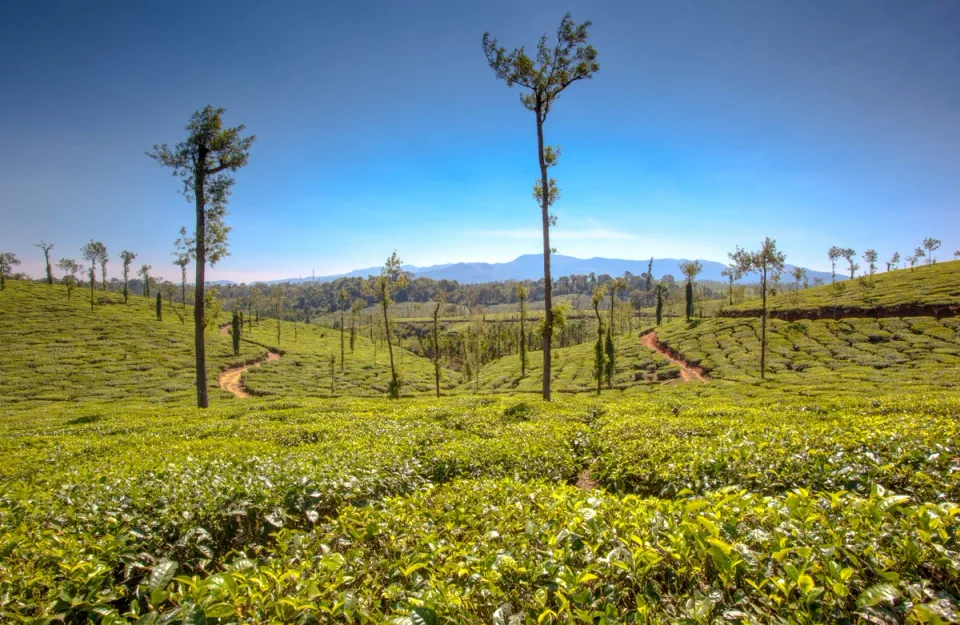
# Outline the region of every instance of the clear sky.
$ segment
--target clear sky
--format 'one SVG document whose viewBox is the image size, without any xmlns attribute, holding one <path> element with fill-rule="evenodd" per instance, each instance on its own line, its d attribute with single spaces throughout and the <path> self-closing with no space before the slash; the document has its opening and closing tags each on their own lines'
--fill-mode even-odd
<svg viewBox="0 0 960 625">
<path fill-rule="evenodd" d="M 179 193 L 179 182 L 143 154 L 155 143 L 180 141 L 190 114 L 208 103 L 227 108 L 227 123 L 244 123 L 257 137 L 247 169 L 239 171 L 228 218 L 232 253 L 208 277 L 243 281 L 340 272 L 379 264 L 394 248 L 411 265 L 478 260 L 497 262 L 540 251 L 539 212 L 530 192 L 537 170 L 534 117 L 488 67 L 479 44 L 486 29 L 508 46 L 533 45 L 542 33 L 553 33 L 566 10 L 578 21 L 592 19 L 591 41 L 599 53 L 600 72 L 566 90 L 546 123 L 546 141 L 564 149 L 555 173 L 562 193 L 554 239 L 560 253 L 583 257 L 694 257 L 723 261 L 736 244 L 754 248 L 765 235 L 775 237 L 791 263 L 826 270 L 829 245 L 906 253 L 930 235 L 943 239 L 942 259 L 960 245 L 960 2 L 919 0 L 614 2 L 610 1 L 157 2 L 41 0 L 2 3 L 0 16 L 0 250 L 17 252 L 27 273 L 41 274 L 41 253 L 30 245 L 42 238 L 57 245 L 53 255 L 79 257 L 79 247 L 92 237 L 107 244 L 116 276 L 119 251 L 130 248 L 167 278 L 179 275 L 170 255 L 180 224 L 191 224 L 192 208 Z"/>
</svg>

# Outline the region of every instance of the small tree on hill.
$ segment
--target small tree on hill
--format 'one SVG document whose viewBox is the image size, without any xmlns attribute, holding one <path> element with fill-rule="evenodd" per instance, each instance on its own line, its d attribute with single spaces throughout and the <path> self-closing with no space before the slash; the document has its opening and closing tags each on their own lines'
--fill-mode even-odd
<svg viewBox="0 0 960 625">
<path fill-rule="evenodd" d="M 62 258 L 57 263 L 58 268 L 65 272 L 65 275 L 63 280 L 67 289 L 68 301 L 69 301 L 76 284 L 76 275 L 80 268 L 74 259 Z"/>
<path fill-rule="evenodd" d="M 158 321 L 162 321 L 162 292 L 158 290 L 156 297 L 156 315 Z"/>
<path fill-rule="evenodd" d="M 729 305 L 733 305 L 733 290 L 734 282 L 742 277 L 737 267 L 730 263 L 725 269 L 721 271 L 721 275 L 728 279 L 728 301 Z"/>
<path fill-rule="evenodd" d="M 663 285 L 659 283 L 656 286 L 656 308 L 655 312 L 656 316 L 656 325 L 660 325 L 662 321 L 663 307 L 664 303 L 663 298 Z"/>
<path fill-rule="evenodd" d="M 341 349 L 340 362 L 340 368 L 342 374 L 344 372 L 345 352 L 345 313 L 348 300 L 348 294 L 345 288 L 341 287 L 339 292 L 340 312 L 340 345 Z"/>
<path fill-rule="evenodd" d="M 863 253 L 862 257 L 868 269 L 868 276 L 872 277 L 876 271 L 877 265 L 878 255 L 876 251 L 872 249 L 868 249 Z"/>
<path fill-rule="evenodd" d="M 899 252 L 894 252 L 893 256 L 886 263 L 887 268 L 887 272 L 897 269 L 897 265 L 900 261 L 900 256 Z"/>
<path fill-rule="evenodd" d="M 384 333 L 389 351 L 391 371 L 391 382 L 388 390 L 390 398 L 399 399 L 402 381 L 398 375 L 393 353 L 388 310 L 392 302 L 392 292 L 396 289 L 404 288 L 407 284 L 406 277 L 402 270 L 402 262 L 395 251 L 386 261 L 379 276 L 372 277 L 367 284 L 367 288 L 376 298 L 382 307 L 384 324 Z"/>
<path fill-rule="evenodd" d="M 851 281 L 855 276 L 855 273 L 859 266 L 855 261 L 856 252 L 851 248 L 846 248 L 840 251 L 842 256 L 848 263 L 850 271 L 850 277 Z"/>
<path fill-rule="evenodd" d="M 285 303 L 285 291 L 284 284 L 280 283 L 273 287 L 271 293 L 276 321 L 277 346 L 280 347 L 281 337 L 281 324 L 282 314 Z"/>
<path fill-rule="evenodd" d="M 366 306 L 366 302 L 358 297 L 353 302 L 351 306 L 351 322 L 350 345 L 351 354 L 354 352 L 357 333 L 358 330 L 357 325 L 358 321 L 363 310 Z"/>
<path fill-rule="evenodd" d="M 138 275 L 140 276 L 143 283 L 143 294 L 145 298 L 150 298 L 150 272 L 153 266 L 146 264 L 142 264 L 140 269 L 138 271 Z"/>
<path fill-rule="evenodd" d="M 436 304 L 433 313 L 433 361 L 434 367 L 436 396 L 440 398 L 441 362 L 441 352 L 439 338 L 439 316 L 441 308 L 445 302 L 445 297 L 442 291 L 436 296 Z"/>
<path fill-rule="evenodd" d="M 206 408 L 209 404 L 207 389 L 205 351 L 205 269 L 208 261 L 212 267 L 227 251 L 227 236 L 229 229 L 224 222 L 228 197 L 234 180 L 228 172 L 235 172 L 247 164 L 254 136 L 242 137 L 244 126 L 225 128 L 221 119 L 226 110 L 207 105 L 203 110 L 195 112 L 186 128 L 188 135 L 186 140 L 171 148 L 166 145 L 156 145 L 148 155 L 183 179 L 183 192 L 188 201 L 194 200 L 196 219 L 193 256 L 196 260 L 194 319 L 197 400 L 199 408 Z"/>
<path fill-rule="evenodd" d="M 529 293 L 527 288 L 521 284 L 517 284 L 515 288 L 516 295 L 519 301 L 520 315 L 520 333 L 519 348 L 521 364 L 521 377 L 525 377 L 527 365 L 527 343 L 526 338 L 525 323 L 527 312 L 527 307 L 526 303 Z"/>
<path fill-rule="evenodd" d="M 96 273 L 96 267 L 102 255 L 106 254 L 106 250 L 102 243 L 91 240 L 81 248 L 83 258 L 90 263 L 89 272 L 88 276 L 90 281 L 91 297 L 90 296 L 91 310 L 93 310 L 94 304 L 95 279 Z"/>
<path fill-rule="evenodd" d="M 800 289 L 800 284 L 807 279 L 807 270 L 800 267 L 794 267 L 789 274 L 794 278 L 795 284 L 795 290 L 797 293 Z"/>
<path fill-rule="evenodd" d="M 181 226 L 179 233 L 180 237 L 175 240 L 175 250 L 172 254 L 176 257 L 172 263 L 181 268 L 181 299 L 182 307 L 185 308 L 186 304 L 186 296 L 187 266 L 189 265 L 193 252 L 194 240 L 188 236 L 186 226 Z"/>
<path fill-rule="evenodd" d="M 577 25 L 568 13 L 562 20 L 557 32 L 557 43 L 552 49 L 548 47 L 545 35 L 538 41 L 536 59 L 531 59 L 522 47 L 509 52 L 486 32 L 483 37 L 483 49 L 489 64 L 497 76 L 511 87 L 516 84 L 531 92 L 521 94 L 521 102 L 525 108 L 535 113 L 536 122 L 540 176 L 534 186 L 534 196 L 540 206 L 543 241 L 545 317 L 543 323 L 543 399 L 549 402 L 551 387 L 551 342 L 553 333 L 552 280 L 550 265 L 551 248 L 549 238 L 549 228 L 556 223 L 556 217 L 550 214 L 550 207 L 559 199 L 559 189 L 555 179 L 548 179 L 547 170 L 557 164 L 560 149 L 544 145 L 543 127 L 549 113 L 562 92 L 577 80 L 590 79 L 599 68 L 596 50 L 587 43 L 590 21 Z"/>
<path fill-rule="evenodd" d="M 136 259 L 137 255 L 129 251 L 125 250 L 120 253 L 120 258 L 122 262 L 123 288 L 124 303 L 128 303 L 128 285 L 130 265 Z"/>
<path fill-rule="evenodd" d="M 940 248 L 942 243 L 939 239 L 929 237 L 924 239 L 923 246 L 926 251 L 928 265 L 936 262 L 936 259 L 933 254 L 936 250 Z"/>
<path fill-rule="evenodd" d="M 926 255 L 923 249 L 924 248 L 916 247 L 913 256 L 908 256 L 907 260 L 910 266 L 912 272 L 914 268 L 920 261 Z"/>
<path fill-rule="evenodd" d="M 838 260 L 842 257 L 843 253 L 843 249 L 837 246 L 832 246 L 828 252 L 828 257 L 831 263 L 831 268 L 832 282 L 836 282 L 836 264 Z"/>
<path fill-rule="evenodd" d="M 687 261 L 680 264 L 680 268 L 687 280 L 685 289 L 686 301 L 685 299 L 686 307 L 685 313 L 688 321 L 694 316 L 694 310 L 693 283 L 696 277 L 702 270 L 702 263 L 696 261 Z"/>
<path fill-rule="evenodd" d="M 233 346 L 234 356 L 238 358 L 240 351 L 240 344 L 242 329 L 242 322 L 240 313 L 237 311 L 233 311 L 231 334 Z"/>
<path fill-rule="evenodd" d="M 42 240 L 38 243 L 34 244 L 34 246 L 42 250 L 45 258 L 46 278 L 48 284 L 53 285 L 53 276 L 51 268 L 50 255 L 50 251 L 54 248 L 54 244 L 49 244 Z"/>
<path fill-rule="evenodd" d="M 960 249 L 959 249 L 954 252 L 954 258 L 956 259 L 960 258 Z"/>
<path fill-rule="evenodd" d="M 595 358 L 594 363 L 594 373 L 597 383 L 597 395 L 601 395 L 602 382 L 606 369 L 606 353 L 604 343 L 604 334 L 603 322 L 599 307 L 605 295 L 606 288 L 602 285 L 594 287 L 592 299 L 592 304 L 597 320 L 597 335 L 594 353 Z"/>
<path fill-rule="evenodd" d="M 101 248 L 99 251 L 99 260 L 101 271 L 101 290 L 106 292 L 107 288 L 107 264 L 109 259 L 106 247 L 101 243 Z"/>
<path fill-rule="evenodd" d="M 653 279 L 653 264 L 654 260 L 652 256 L 648 262 L 648 268 L 645 279 L 644 290 L 649 293 L 653 287 L 652 283 Z"/>
<path fill-rule="evenodd" d="M 761 278 L 760 284 L 762 303 L 761 328 L 761 350 L 760 359 L 761 379 L 765 378 L 766 329 L 767 325 L 767 286 L 768 274 L 772 271 L 782 270 L 785 262 L 785 255 L 776 249 L 776 241 L 767 237 L 763 243 L 760 250 L 752 253 L 739 248 L 729 256 L 743 273 L 759 272 Z"/>
<path fill-rule="evenodd" d="M 15 254 L 11 252 L 0 253 L 0 290 L 5 289 L 6 279 L 12 271 L 12 267 L 21 264 L 21 262 Z"/>
</svg>

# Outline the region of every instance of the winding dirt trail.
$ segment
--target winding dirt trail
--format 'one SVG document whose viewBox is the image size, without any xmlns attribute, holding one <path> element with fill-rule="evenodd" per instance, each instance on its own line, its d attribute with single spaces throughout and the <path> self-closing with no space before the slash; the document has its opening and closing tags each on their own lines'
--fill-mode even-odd
<svg viewBox="0 0 960 625">
<path fill-rule="evenodd" d="M 677 357 L 674 352 L 665 346 L 659 343 L 654 332 L 649 332 L 641 336 L 641 344 L 650 349 L 659 353 L 667 359 L 671 363 L 680 367 L 681 378 L 686 382 L 697 381 L 705 383 L 710 379 L 700 367 L 691 366 L 687 363 Z"/>
<path fill-rule="evenodd" d="M 253 367 L 257 367 L 262 363 L 266 361 L 274 361 L 280 359 L 280 354 L 268 350 L 266 356 L 259 359 L 252 363 L 226 369 L 221 372 L 218 377 L 219 386 L 223 389 L 228 391 L 237 397 L 249 397 L 250 395 L 243 386 L 242 379 L 243 373 Z M 231 336 L 231 324 L 226 324 L 219 327 L 220 334 L 227 336 Z"/>
</svg>

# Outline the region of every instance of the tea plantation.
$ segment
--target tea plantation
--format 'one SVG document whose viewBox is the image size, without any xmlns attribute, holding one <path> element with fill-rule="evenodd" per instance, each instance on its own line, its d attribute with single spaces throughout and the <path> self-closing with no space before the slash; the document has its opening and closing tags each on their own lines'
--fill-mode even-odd
<svg viewBox="0 0 960 625">
<path fill-rule="evenodd" d="M 960 349 L 956 320 L 929 317 L 771 322 L 770 373 L 764 382 L 757 375 L 757 319 L 722 318 L 664 324 L 656 329 L 659 340 L 711 373 L 710 383 L 675 383 L 676 367 L 629 335 L 620 337 L 614 390 L 595 398 L 590 392 L 589 345 L 556 350 L 561 393 L 548 405 L 526 392 L 535 388 L 539 353 L 532 353 L 526 379 L 515 357 L 486 365 L 477 383 L 443 371 L 444 398 L 431 399 L 433 363 L 402 351 L 402 368 L 411 396 L 394 402 L 376 397 L 389 375 L 384 350 L 359 341 L 330 393 L 329 355 L 339 355 L 339 335 L 328 328 L 282 325 L 279 346 L 272 319 L 254 326 L 236 359 L 227 336 L 208 333 L 212 387 L 218 368 L 263 356 L 267 344 L 284 355 L 244 374 L 246 387 L 263 395 L 239 399 L 218 389 L 208 410 L 192 408 L 190 327 L 171 314 L 158 321 L 145 299 L 98 304 L 93 314 L 79 290 L 68 304 L 62 288 L 10 281 L 0 303 L 0 623 L 555 623 L 944 623 L 960 621 Z"/>
</svg>

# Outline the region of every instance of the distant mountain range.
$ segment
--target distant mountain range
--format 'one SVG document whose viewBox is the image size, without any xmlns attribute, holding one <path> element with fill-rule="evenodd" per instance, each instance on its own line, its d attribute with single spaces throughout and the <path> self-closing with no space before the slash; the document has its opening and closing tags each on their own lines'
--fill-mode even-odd
<svg viewBox="0 0 960 625">
<path fill-rule="evenodd" d="M 512 261 L 501 263 L 470 262 L 445 264 L 422 267 L 406 265 L 402 268 L 418 277 L 426 277 L 436 280 L 446 279 L 468 284 L 511 280 L 538 279 L 543 275 L 543 254 L 521 255 Z M 648 260 L 613 259 L 597 257 L 585 259 L 556 254 L 550 257 L 553 278 L 572 275 L 605 274 L 621 276 L 628 271 L 635 275 L 639 275 L 647 271 Z M 296 278 L 271 281 L 267 284 L 317 281 L 326 282 L 345 277 L 366 277 L 379 274 L 381 267 L 371 267 L 342 274 L 300 279 Z M 678 266 L 687 259 L 654 259 L 653 272 L 655 279 L 670 273 L 678 282 L 684 277 Z M 727 265 L 713 261 L 701 260 L 703 270 L 697 280 L 716 281 L 727 281 L 721 273 Z M 830 273 L 807 269 L 811 284 L 815 278 L 830 279 Z M 757 281 L 755 276 L 749 276 L 743 281 L 750 282 Z M 785 273 L 793 269 L 793 265 L 787 265 Z M 784 281 L 792 280 L 785 275 Z"/>
</svg>

